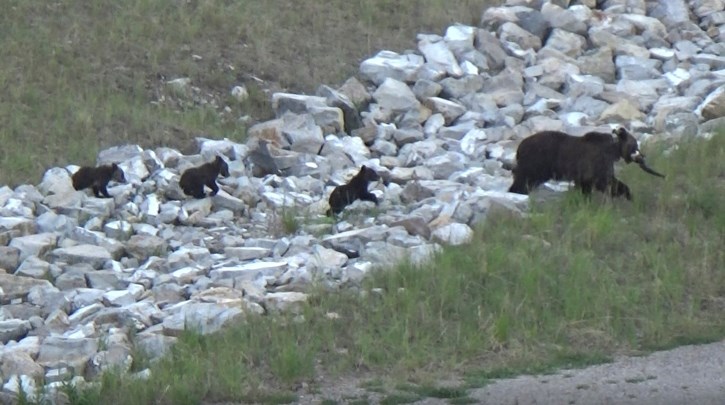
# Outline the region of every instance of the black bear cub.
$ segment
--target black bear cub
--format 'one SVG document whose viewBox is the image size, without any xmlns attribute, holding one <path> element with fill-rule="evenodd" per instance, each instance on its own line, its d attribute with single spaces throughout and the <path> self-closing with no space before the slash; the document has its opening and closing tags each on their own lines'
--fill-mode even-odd
<svg viewBox="0 0 725 405">
<path fill-rule="evenodd" d="M 179 183 L 185 194 L 200 199 L 205 197 L 204 186 L 208 186 L 212 190 L 209 196 L 214 196 L 220 191 L 215 179 L 221 174 L 224 178 L 229 176 L 228 164 L 218 155 L 214 161 L 202 165 L 198 167 L 187 169 L 181 176 Z"/>
<path fill-rule="evenodd" d="M 326 212 L 328 216 L 342 212 L 345 207 L 358 199 L 369 201 L 379 204 L 376 196 L 368 191 L 368 183 L 379 179 L 380 177 L 376 171 L 363 165 L 361 169 L 347 184 L 341 185 L 335 188 L 330 195 L 329 200 L 330 209 Z"/>
<path fill-rule="evenodd" d="M 517 148 L 517 165 L 513 170 L 514 182 L 508 191 L 521 194 L 527 194 L 533 189 L 551 179 L 557 180 L 572 181 L 585 195 L 589 195 L 593 188 L 616 197 L 622 196 L 631 200 L 630 188 L 614 176 L 614 162 L 622 158 L 628 163 L 635 161 L 644 167 L 644 156 L 640 153 L 636 139 L 623 127 L 612 131 L 616 138 L 606 133 L 590 132 L 581 137 L 576 137 L 557 131 L 543 131 L 524 139 Z"/>
<path fill-rule="evenodd" d="M 91 186 L 95 197 L 100 198 L 111 198 L 107 190 L 108 183 L 112 180 L 121 183 L 127 182 L 123 171 L 116 163 L 109 165 L 104 165 L 96 167 L 89 167 L 85 166 L 76 171 L 72 176 L 72 183 L 75 190 L 81 190 Z"/>
</svg>

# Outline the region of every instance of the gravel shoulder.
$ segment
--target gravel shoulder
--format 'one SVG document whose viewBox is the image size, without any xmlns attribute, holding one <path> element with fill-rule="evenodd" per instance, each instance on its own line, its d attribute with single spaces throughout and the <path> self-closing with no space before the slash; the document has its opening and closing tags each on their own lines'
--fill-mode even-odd
<svg viewBox="0 0 725 405">
<path fill-rule="evenodd" d="M 546 375 L 530 375 L 498 380 L 484 387 L 469 391 L 469 398 L 480 404 L 513 405 L 563 404 L 672 405 L 687 404 L 710 405 L 725 405 L 725 341 L 715 343 L 685 346 L 640 357 L 618 357 L 611 363 L 579 369 L 567 369 Z M 384 396 L 375 392 L 367 392 L 352 381 L 337 381 L 321 388 L 317 394 L 309 396 L 300 396 L 299 404 L 320 404 L 324 400 L 346 403 L 363 398 L 372 404 L 380 403 Z M 413 403 L 418 404 L 449 404 L 448 400 L 427 398 Z"/>
<path fill-rule="evenodd" d="M 619 404 L 655 405 L 696 404 L 704 405 L 725 404 L 725 340 L 717 343 L 681 347 L 640 357 L 621 357 L 611 363 L 575 370 L 562 370 L 552 375 L 536 376 L 522 376 L 511 379 L 500 380 L 483 388 L 471 391 L 470 396 L 481 403 L 526 405 L 533 404 Z"/>
</svg>

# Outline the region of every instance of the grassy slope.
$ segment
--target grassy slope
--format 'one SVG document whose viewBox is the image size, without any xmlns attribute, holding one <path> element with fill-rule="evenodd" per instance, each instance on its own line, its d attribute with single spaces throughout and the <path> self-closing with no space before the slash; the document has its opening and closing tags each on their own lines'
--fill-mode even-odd
<svg viewBox="0 0 725 405">
<path fill-rule="evenodd" d="M 356 74 L 360 61 L 381 49 L 403 50 L 414 47 L 416 32 L 440 32 L 453 21 L 476 24 L 484 7 L 496 0 L 463 0 L 449 3 L 441 0 L 407 0 L 324 1 L 315 0 L 155 1 L 145 0 L 77 2 L 51 2 L 40 0 L 9 0 L 0 14 L 0 90 L 0 184 L 37 183 L 44 170 L 54 165 L 93 164 L 99 148 L 134 142 L 146 146 L 172 146 L 192 153 L 195 135 L 243 140 L 246 128 L 237 119 L 247 114 L 260 121 L 270 116 L 269 97 L 262 89 L 283 87 L 292 91 L 312 92 L 321 84 L 335 85 Z M 241 104 L 229 96 L 231 87 L 243 83 L 250 87 L 250 100 Z M 198 90 L 180 93 L 164 82 L 186 76 Z M 251 77 L 264 79 L 263 85 Z"/>
<path fill-rule="evenodd" d="M 153 377 L 147 382 L 135 382 L 109 374 L 99 389 L 84 392 L 79 398 L 93 402 L 99 394 L 107 403 L 147 403 L 194 404 L 201 401 L 244 400 L 284 402 L 295 398 L 294 390 L 302 381 L 313 385 L 323 376 L 370 374 L 380 377 L 371 383 L 375 390 L 413 381 L 423 387 L 404 397 L 390 396 L 390 403 L 423 395 L 465 396 L 464 390 L 435 391 L 433 382 L 451 375 L 465 375 L 472 386 L 483 384 L 488 378 L 526 371 L 544 371 L 553 367 L 605 361 L 614 352 L 627 353 L 719 339 L 725 336 L 725 322 L 721 316 L 725 301 L 724 249 L 725 238 L 725 134 L 711 140 L 688 143 L 665 158 L 662 153 L 650 155 L 652 166 L 669 175 L 664 181 L 650 176 L 631 165 L 620 174 L 635 193 L 635 203 L 596 197 L 587 202 L 577 193 L 568 193 L 564 199 L 535 205 L 527 220 L 497 215 L 482 224 L 470 246 L 446 248 L 431 264 L 420 267 L 405 266 L 377 273 L 366 282 L 365 294 L 350 292 L 330 294 L 318 293 L 301 312 L 302 317 L 251 317 L 247 323 L 214 336 L 185 335 L 169 357 L 153 367 Z M 372 288 L 382 289 L 382 294 L 370 292 Z"/>
<path fill-rule="evenodd" d="M 320 375 L 371 373 L 425 383 L 454 371 L 469 376 L 472 383 L 502 373 L 600 360 L 617 350 L 650 349 L 723 337 L 725 330 L 721 315 L 725 299 L 722 252 L 725 214 L 724 136 L 704 144 L 691 144 L 667 158 L 654 156 L 652 166 L 671 175 L 663 182 L 630 167 L 621 175 L 635 193 L 635 203 L 584 202 L 574 193 L 561 203 L 538 205 L 531 219 L 494 218 L 480 228 L 472 246 L 447 249 L 433 264 L 421 268 L 403 267 L 371 277 L 366 288 L 383 288 L 383 295 L 318 294 L 304 310 L 304 322 L 275 318 L 257 318 L 217 336 L 204 338 L 188 333 L 169 358 L 154 367 L 151 381 L 139 384 L 107 374 L 100 391 L 73 392 L 72 403 L 97 403 L 100 394 L 106 403 L 198 403 L 200 399 L 294 398 L 287 390 Z M 452 21 L 475 23 L 486 0 L 397 2 L 390 0 L 347 1 L 279 0 L 210 2 L 206 1 L 155 2 L 146 0 L 50 3 L 38 0 L 11 0 L 0 14 L 0 42 L 5 56 L 0 61 L 0 183 L 37 182 L 44 169 L 53 165 L 92 163 L 98 148 L 129 142 L 189 148 L 195 134 L 243 139 L 244 128 L 236 119 L 247 113 L 260 120 L 270 115 L 267 98 L 251 75 L 294 91 L 313 92 L 319 83 L 337 84 L 356 72 L 359 61 L 381 49 L 401 50 L 413 47 L 416 32 L 439 32 Z M 241 104 L 229 99 L 229 88 L 241 82 L 251 86 L 251 101 Z M 199 90 L 192 94 L 175 92 L 164 81 L 187 76 Z M 341 320 L 329 320 L 326 313 L 337 313 Z M 226 105 L 232 112 L 219 114 Z"/>
</svg>

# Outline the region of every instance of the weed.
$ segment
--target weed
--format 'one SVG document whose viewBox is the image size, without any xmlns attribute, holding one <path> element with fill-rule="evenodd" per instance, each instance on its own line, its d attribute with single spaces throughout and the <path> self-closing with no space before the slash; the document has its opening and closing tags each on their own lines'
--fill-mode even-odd
<svg viewBox="0 0 725 405">
<path fill-rule="evenodd" d="M 405 404 L 415 402 L 423 398 L 418 395 L 410 393 L 397 393 L 395 394 L 391 394 L 382 399 L 380 402 L 381 405 L 388 405 Z"/>
<path fill-rule="evenodd" d="M 300 221 L 293 210 L 289 209 L 283 209 L 282 214 L 282 219 L 281 217 L 283 228 L 286 234 L 294 234 L 300 229 L 301 225 Z"/>
<path fill-rule="evenodd" d="M 145 147 L 168 146 L 190 153 L 196 152 L 194 138 L 200 134 L 213 138 L 245 139 L 247 123 L 240 124 L 239 117 L 250 116 L 250 123 L 273 118 L 270 100 L 271 91 L 287 90 L 312 94 L 321 83 L 337 85 L 358 72 L 360 59 L 386 48 L 400 52 L 414 47 L 416 34 L 422 31 L 438 33 L 456 20 L 477 25 L 484 7 L 498 1 L 470 0 L 447 3 L 437 0 L 425 0 L 402 4 L 388 0 L 354 1 L 281 0 L 210 3 L 205 2 L 155 3 L 144 0 L 131 0 L 120 3 L 105 0 L 89 5 L 82 2 L 12 1 L 0 16 L 0 44 L 5 56 L 0 63 L 0 87 L 4 89 L 0 107 L 0 183 L 36 182 L 48 167 L 93 163 L 99 149 L 119 144 L 136 143 Z M 245 84 L 250 96 L 242 102 L 230 96 L 232 87 Z M 175 79 L 189 79 L 187 84 L 173 85 Z"/>
</svg>

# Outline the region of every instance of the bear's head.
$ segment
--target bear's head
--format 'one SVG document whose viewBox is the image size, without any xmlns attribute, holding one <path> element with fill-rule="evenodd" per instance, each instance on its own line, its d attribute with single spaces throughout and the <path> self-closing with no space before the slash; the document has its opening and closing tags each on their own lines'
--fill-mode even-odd
<svg viewBox="0 0 725 405">
<path fill-rule="evenodd" d="M 370 182 L 379 180 L 380 176 L 379 175 L 375 170 L 364 165 L 363 165 L 358 176 L 363 176 L 364 180 Z"/>
<path fill-rule="evenodd" d="M 644 155 L 640 152 L 638 142 L 624 127 L 620 127 L 612 131 L 617 137 L 620 156 L 628 163 L 634 162 L 640 164 L 644 162 Z"/>
<path fill-rule="evenodd" d="M 218 169 L 219 174 L 223 176 L 223 177 L 227 177 L 231 174 L 229 174 L 228 164 L 220 156 L 216 156 L 215 162 L 215 165 Z"/>
<path fill-rule="evenodd" d="M 113 180 L 119 183 L 126 183 L 126 180 L 125 175 L 122 169 L 115 163 L 113 163 L 111 167 L 112 167 L 112 176 L 111 176 Z"/>
</svg>

